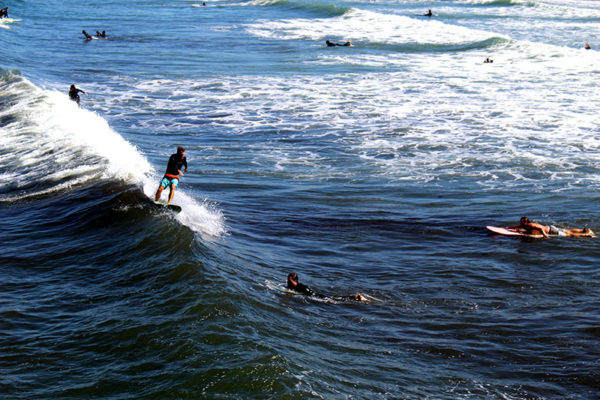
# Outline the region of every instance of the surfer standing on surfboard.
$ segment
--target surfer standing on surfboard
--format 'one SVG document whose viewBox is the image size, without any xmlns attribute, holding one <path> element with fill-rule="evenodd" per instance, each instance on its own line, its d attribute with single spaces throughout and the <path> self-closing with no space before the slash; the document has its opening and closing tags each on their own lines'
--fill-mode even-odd
<svg viewBox="0 0 600 400">
<path fill-rule="evenodd" d="M 7 6 L 6 8 L 0 9 L 0 18 L 9 18 L 8 11 L 9 8 Z"/>
<path fill-rule="evenodd" d="M 170 204 L 174 196 L 175 190 L 179 182 L 180 176 L 184 176 L 181 170 L 182 166 L 185 166 L 184 172 L 187 173 L 188 169 L 187 160 L 185 156 L 185 149 L 180 146 L 177 149 L 177 153 L 171 155 L 168 162 L 167 169 L 156 193 L 155 197 L 155 201 L 158 202 L 165 187 L 169 186 L 170 190 L 168 202 L 167 204 Z"/>
<path fill-rule="evenodd" d="M 73 83 L 70 87 L 69 94 L 69 96 L 71 100 L 76 102 L 78 106 L 79 104 L 80 106 L 80 100 L 79 93 L 82 93 L 86 95 L 87 96 L 88 94 L 84 91 L 77 88 L 76 87 Z"/>
<path fill-rule="evenodd" d="M 366 302 L 370 301 L 359 293 L 353 296 L 327 296 L 314 292 L 307 286 L 298 282 L 298 278 L 297 274 L 292 272 L 288 275 L 287 282 L 287 288 L 291 290 L 305 295 L 319 298 L 324 299 L 330 298 L 334 300 L 356 300 Z"/>
<path fill-rule="evenodd" d="M 589 228 L 579 229 L 576 228 L 572 229 L 562 229 L 552 225 L 544 225 L 530 221 L 527 217 L 522 217 L 520 220 L 520 224 L 509 228 L 521 231 L 528 234 L 538 235 L 541 234 L 545 237 L 549 237 L 549 235 L 556 235 L 566 237 L 591 237 L 595 236 L 593 231 Z"/>
</svg>

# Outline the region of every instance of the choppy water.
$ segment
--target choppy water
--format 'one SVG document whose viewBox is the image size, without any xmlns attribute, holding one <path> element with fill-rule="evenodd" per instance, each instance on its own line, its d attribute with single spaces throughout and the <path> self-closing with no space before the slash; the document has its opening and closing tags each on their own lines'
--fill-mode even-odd
<svg viewBox="0 0 600 400">
<path fill-rule="evenodd" d="M 600 232 L 598 209 L 600 178 L 600 92 L 596 89 L 600 70 L 600 7 L 595 1 L 295 1 L 155 1 L 14 1 L 3 2 L 16 22 L 0 22 L 0 222 L 0 393 L 7 398 L 128 398 L 577 399 L 600 398 L 599 239 L 524 240 L 487 235 L 485 225 L 512 226 L 521 216 L 565 227 L 587 227 Z M 174 198 L 184 211 L 178 215 L 156 210 L 149 204 L 169 157 L 178 145 L 186 146 L 189 168 Z M 283 292 L 265 281 L 282 282 L 291 270 L 318 292 L 344 295 L 361 292 L 380 300 L 368 304 L 320 302 Z M 89 93 L 79 109 L 66 94 L 72 82 Z M 80 30 L 106 30 L 109 39 L 85 42 Z M 324 41 L 353 42 L 354 47 L 325 48 Z M 430 8 L 434 18 L 421 17 Z"/>
</svg>

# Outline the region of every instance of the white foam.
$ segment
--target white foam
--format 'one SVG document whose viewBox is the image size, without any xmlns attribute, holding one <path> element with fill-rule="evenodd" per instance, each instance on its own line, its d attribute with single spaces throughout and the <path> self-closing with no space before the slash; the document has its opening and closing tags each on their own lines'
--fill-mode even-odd
<svg viewBox="0 0 600 400">
<path fill-rule="evenodd" d="M 390 66 L 392 71 L 311 75 L 222 76 L 197 80 L 129 80 L 105 86 L 127 88 L 127 99 L 119 99 L 120 93 L 108 95 L 125 115 L 148 109 L 154 128 L 195 132 L 200 123 L 211 131 L 232 135 L 249 135 L 242 151 L 231 148 L 233 142 L 216 140 L 203 144 L 220 157 L 259 169 L 266 174 L 285 175 L 291 179 L 331 179 L 354 176 L 353 161 L 360 165 L 360 173 L 384 176 L 391 181 L 457 179 L 461 176 L 473 177 L 484 187 L 517 186 L 529 181 L 542 186 L 545 181 L 558 182 L 559 186 L 597 184 L 600 180 L 598 169 L 600 141 L 598 136 L 600 92 L 593 90 L 600 65 L 600 52 L 509 39 L 496 46 L 463 52 L 375 54 L 347 49 L 325 49 L 306 59 L 308 63 Z M 157 109 L 166 109 L 183 117 L 175 124 L 169 115 L 163 117 L 152 112 Z M 481 40 L 494 35 L 470 30 L 464 37 Z M 295 19 L 282 34 L 288 38 L 293 30 L 302 32 Z M 483 64 L 484 57 L 492 55 L 494 64 Z M 257 134 L 270 136 L 265 139 L 251 140 Z M 133 96 L 137 100 L 133 105 L 128 102 Z"/>
<path fill-rule="evenodd" d="M 223 212 L 218 209 L 216 205 L 211 203 L 206 199 L 199 201 L 196 197 L 189 194 L 184 190 L 177 188 L 175 194 L 173 203 L 182 207 L 182 211 L 175 216 L 178 221 L 189 228 L 198 233 L 206 240 L 211 240 L 221 237 L 227 233 Z M 159 176 L 154 175 L 145 177 L 143 184 L 143 191 L 149 198 L 153 200 L 160 180 Z M 167 201 L 169 189 L 165 189 L 162 194 L 161 202 Z"/>
<path fill-rule="evenodd" d="M 296 19 L 276 21 L 260 21 L 247 27 L 249 33 L 257 36 L 280 40 L 306 40 L 323 41 L 329 38 L 341 38 L 347 40 L 389 44 L 421 44 L 444 45 L 457 45 L 476 42 L 493 38 L 505 37 L 500 35 L 447 24 L 434 20 L 426 20 L 391 14 L 385 14 L 359 9 L 352 9 L 341 16 L 332 18 L 312 19 Z"/>
</svg>

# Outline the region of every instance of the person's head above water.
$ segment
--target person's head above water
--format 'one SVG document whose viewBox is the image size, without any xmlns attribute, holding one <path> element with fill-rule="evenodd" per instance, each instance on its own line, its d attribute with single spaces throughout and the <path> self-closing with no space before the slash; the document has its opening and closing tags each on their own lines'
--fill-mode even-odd
<svg viewBox="0 0 600 400">
<path fill-rule="evenodd" d="M 298 282 L 298 278 L 297 274 L 292 272 L 288 274 L 287 282 L 287 286 L 290 288 L 293 288 L 297 286 Z"/>
<path fill-rule="evenodd" d="M 521 217 L 520 222 L 521 225 L 524 225 L 529 223 L 530 222 L 528 218 L 526 217 Z"/>
</svg>

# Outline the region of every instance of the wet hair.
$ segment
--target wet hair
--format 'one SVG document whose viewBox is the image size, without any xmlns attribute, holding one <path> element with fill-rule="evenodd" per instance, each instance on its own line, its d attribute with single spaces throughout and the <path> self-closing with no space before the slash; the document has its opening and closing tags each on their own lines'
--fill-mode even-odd
<svg viewBox="0 0 600 400">
<path fill-rule="evenodd" d="M 298 277 L 296 273 L 293 272 L 288 274 L 288 281 L 290 280 L 297 281 L 298 279 Z"/>
<path fill-rule="evenodd" d="M 521 217 L 520 222 L 521 224 L 525 224 L 530 222 L 528 218 L 526 217 Z"/>
<path fill-rule="evenodd" d="M 177 149 L 177 153 L 181 154 L 181 153 L 185 152 L 185 149 L 183 147 L 179 146 Z"/>
</svg>

